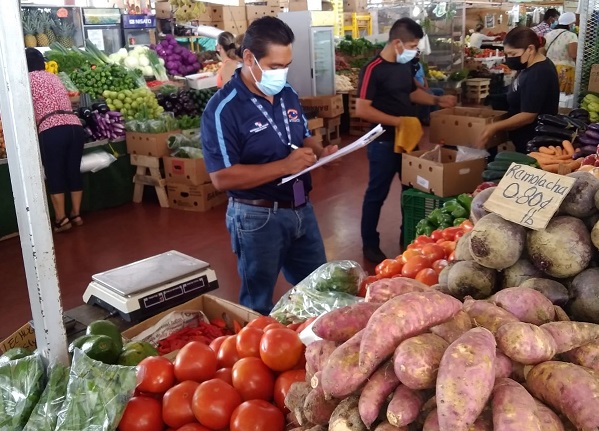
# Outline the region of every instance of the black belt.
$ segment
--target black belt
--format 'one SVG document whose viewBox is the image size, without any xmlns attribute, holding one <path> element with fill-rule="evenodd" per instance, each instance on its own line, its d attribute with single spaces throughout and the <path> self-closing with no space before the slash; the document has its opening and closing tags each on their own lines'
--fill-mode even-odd
<svg viewBox="0 0 599 431">
<path fill-rule="evenodd" d="M 78 118 L 76 114 L 72 111 L 61 110 L 57 110 L 46 114 L 36 123 L 38 130 L 42 123 L 48 119 L 54 116 L 61 115 L 72 115 Z"/>
<path fill-rule="evenodd" d="M 276 209 L 276 208 L 289 209 L 298 209 L 303 207 L 307 204 L 305 204 L 298 206 L 294 205 L 293 201 L 273 201 L 262 199 L 256 199 L 256 200 L 237 198 L 232 198 L 233 203 L 234 202 L 257 207 Z M 308 199 L 305 200 L 308 202 Z"/>
</svg>

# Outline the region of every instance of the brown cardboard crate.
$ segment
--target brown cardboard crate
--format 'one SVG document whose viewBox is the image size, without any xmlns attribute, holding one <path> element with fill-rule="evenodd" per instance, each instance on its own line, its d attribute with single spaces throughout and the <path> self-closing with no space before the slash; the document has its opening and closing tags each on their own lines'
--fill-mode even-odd
<svg viewBox="0 0 599 431">
<path fill-rule="evenodd" d="M 352 136 L 362 136 L 372 128 L 372 124 L 366 121 L 359 118 L 350 118 L 350 123 L 349 134 Z"/>
<path fill-rule="evenodd" d="M 496 111 L 485 108 L 469 108 L 455 107 L 457 108 L 444 109 L 437 111 L 431 113 L 430 136 L 430 142 L 436 144 L 471 147 L 475 145 L 483 130 L 486 125 L 507 118 L 507 113 L 504 111 Z M 496 146 L 508 140 L 507 133 L 501 132 L 494 136 L 485 147 L 490 148 Z"/>
<path fill-rule="evenodd" d="M 324 127 L 324 122 L 323 118 L 316 117 L 308 120 L 308 130 L 312 131 Z"/>
<path fill-rule="evenodd" d="M 306 10 L 318 11 L 322 10 L 322 0 L 289 0 L 288 6 L 289 12 L 298 11 L 308 11 Z"/>
<path fill-rule="evenodd" d="M 163 157 L 166 183 L 169 184 L 176 184 L 199 185 L 211 182 L 210 177 L 207 171 L 203 158 L 192 159 L 171 157 Z"/>
<path fill-rule="evenodd" d="M 280 11 L 278 7 L 260 6 L 246 5 L 246 10 L 247 20 L 250 21 L 266 16 L 272 16 L 276 17 Z"/>
<path fill-rule="evenodd" d="M 179 134 L 181 131 L 171 131 L 164 133 L 156 134 L 148 133 L 126 132 L 126 141 L 127 151 L 129 154 L 142 155 L 161 158 L 159 157 L 168 156 L 170 152 L 167 146 L 167 140 L 169 136 Z"/>
<path fill-rule="evenodd" d="M 431 193 L 437 196 L 444 197 L 457 195 L 463 193 L 471 193 L 482 180 L 482 174 L 486 165 L 486 158 L 456 162 L 457 151 L 441 148 L 441 163 L 418 158 L 427 151 L 418 151 L 402 155 L 402 183 L 427 193 Z"/>
<path fill-rule="evenodd" d="M 596 64 L 592 65 L 589 77 L 588 90 L 589 92 L 598 93 L 599 93 L 599 64 Z"/>
<path fill-rule="evenodd" d="M 156 17 L 160 19 L 167 19 L 171 18 L 171 7 L 170 2 L 166 1 L 155 2 L 155 9 Z"/>
<path fill-rule="evenodd" d="M 343 99 L 342 95 L 334 95 L 330 96 L 301 97 L 300 102 L 304 110 L 313 110 L 317 111 L 319 117 L 326 118 L 332 118 L 340 116 L 344 113 L 343 103 Z"/>
<path fill-rule="evenodd" d="M 245 6 L 223 6 L 222 11 L 222 22 L 236 21 L 234 22 L 241 21 L 246 21 L 247 15 Z"/>
<path fill-rule="evenodd" d="M 249 24 L 244 20 L 242 21 L 229 21 L 223 22 L 225 21 L 211 22 L 200 22 L 200 24 L 217 28 L 221 30 L 230 32 L 235 35 L 244 34 Z"/>
<path fill-rule="evenodd" d="M 204 294 L 185 303 L 174 307 L 148 319 L 122 332 L 123 337 L 127 339 L 131 339 L 157 323 L 168 314 L 174 311 L 193 310 L 202 310 L 209 319 L 222 318 L 222 314 L 225 313 L 232 319 L 237 321 L 242 324 L 251 321 L 261 315 L 248 308 L 209 294 Z"/>
<path fill-rule="evenodd" d="M 350 12 L 361 13 L 366 11 L 367 1 L 368 0 L 344 0 L 343 7 L 343 11 L 346 12 Z"/>
<path fill-rule="evenodd" d="M 0 354 L 2 354 L 10 349 L 19 347 L 28 349 L 32 351 L 36 349 L 36 342 L 35 333 L 34 329 L 29 322 L 18 329 L 12 334 L 2 341 L 0 343 Z"/>
<path fill-rule="evenodd" d="M 174 209 L 201 212 L 207 211 L 217 206 L 227 202 L 227 194 L 219 191 L 210 183 L 200 185 L 178 184 L 167 184 L 167 190 L 170 207 Z"/>
</svg>

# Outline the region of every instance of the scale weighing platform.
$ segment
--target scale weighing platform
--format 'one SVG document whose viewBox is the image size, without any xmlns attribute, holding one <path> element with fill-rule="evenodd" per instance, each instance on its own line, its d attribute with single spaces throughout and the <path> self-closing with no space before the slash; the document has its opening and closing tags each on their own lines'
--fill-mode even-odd
<svg viewBox="0 0 599 431">
<path fill-rule="evenodd" d="M 136 262 L 94 275 L 83 296 L 84 302 L 91 305 L 97 305 L 114 313 L 118 313 L 123 319 L 129 322 L 138 322 L 196 297 L 206 292 L 218 289 L 218 282 L 215 273 L 208 263 L 186 255 L 177 251 L 170 251 Z"/>
</svg>

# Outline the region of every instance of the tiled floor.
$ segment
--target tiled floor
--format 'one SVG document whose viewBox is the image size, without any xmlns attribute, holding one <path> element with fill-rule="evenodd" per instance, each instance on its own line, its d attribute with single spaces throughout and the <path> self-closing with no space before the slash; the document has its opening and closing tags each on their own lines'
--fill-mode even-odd
<svg viewBox="0 0 599 431">
<path fill-rule="evenodd" d="M 156 202 L 149 201 L 141 204 L 129 204 L 121 207 L 85 214 L 85 225 L 54 237 L 63 308 L 69 309 L 82 304 L 82 295 L 93 274 L 129 263 L 166 251 L 174 249 L 209 262 L 216 271 L 220 287 L 214 294 L 233 301 L 237 300 L 239 285 L 235 258 L 231 251 L 229 237 L 224 224 L 225 206 L 203 213 L 197 213 L 160 208 Z M 329 259 L 353 259 L 364 265 L 359 230 L 362 201 L 368 175 L 368 167 L 365 150 L 361 150 L 344 158 L 339 166 L 329 169 L 319 169 L 313 174 L 315 189 L 312 196 Z M 3 293 L 0 308 L 0 340 L 11 333 L 31 318 L 30 308 L 19 239 L 13 238 L 0 242 L 0 285 Z M 392 257 L 397 253 L 400 221 L 400 192 L 399 181 L 395 181 L 380 220 L 381 248 Z M 281 278 L 277 284 L 276 295 L 281 296 L 290 286 Z M 371 265 L 365 264 L 366 269 L 372 271 Z"/>
</svg>

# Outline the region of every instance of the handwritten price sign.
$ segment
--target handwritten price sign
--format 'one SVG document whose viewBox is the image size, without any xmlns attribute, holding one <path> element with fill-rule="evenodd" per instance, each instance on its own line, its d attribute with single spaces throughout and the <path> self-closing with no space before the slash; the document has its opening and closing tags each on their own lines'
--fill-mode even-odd
<svg viewBox="0 0 599 431">
<path fill-rule="evenodd" d="M 576 179 L 568 177 L 550 173 L 529 166 L 512 163 L 508 170 L 484 206 L 486 210 L 495 213 L 508 220 L 534 230 L 540 230 L 545 228 L 574 184 Z"/>
</svg>

